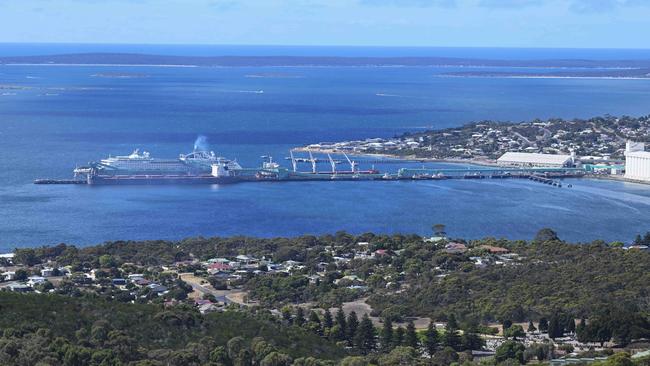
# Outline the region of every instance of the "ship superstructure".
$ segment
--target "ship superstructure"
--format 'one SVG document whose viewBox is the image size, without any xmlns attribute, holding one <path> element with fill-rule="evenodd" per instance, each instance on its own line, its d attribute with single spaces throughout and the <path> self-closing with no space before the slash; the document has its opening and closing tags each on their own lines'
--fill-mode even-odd
<svg viewBox="0 0 650 366">
<path fill-rule="evenodd" d="M 211 151 L 194 151 L 188 154 L 181 154 L 177 159 L 152 158 L 149 152 L 143 151 L 142 153 L 137 149 L 129 155 L 109 157 L 98 162 L 90 163 L 90 169 L 92 169 L 94 174 L 103 175 L 193 175 L 210 174 L 212 169 L 212 164 L 222 164 L 230 170 L 237 170 L 242 168 L 236 161 L 217 156 Z M 77 173 L 86 173 L 82 167 Z"/>
</svg>

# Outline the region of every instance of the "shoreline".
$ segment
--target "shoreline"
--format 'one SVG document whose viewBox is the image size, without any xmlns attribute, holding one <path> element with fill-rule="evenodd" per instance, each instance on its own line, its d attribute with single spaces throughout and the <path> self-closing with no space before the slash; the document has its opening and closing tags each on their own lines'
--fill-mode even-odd
<svg viewBox="0 0 650 366">
<path fill-rule="evenodd" d="M 414 156 L 405 156 L 386 154 L 374 153 L 376 154 L 352 152 L 344 152 L 333 149 L 311 149 L 303 147 L 292 149 L 295 151 L 330 154 L 342 154 L 344 153 L 350 156 L 365 156 L 391 159 L 395 160 L 412 161 L 432 163 L 440 163 L 474 165 L 485 167 L 501 167 L 494 161 L 483 159 L 460 159 L 444 158 L 440 159 L 428 158 L 418 158 Z M 650 186 L 650 181 L 637 180 L 626 178 L 622 175 L 600 174 L 588 174 L 579 179 L 587 179 L 606 180 L 639 184 L 646 186 Z"/>
<path fill-rule="evenodd" d="M 443 158 L 422 158 L 411 155 L 407 156 L 377 153 L 365 153 L 340 151 L 335 149 L 311 149 L 303 147 L 291 149 L 294 151 L 327 154 L 346 154 L 350 156 L 361 156 L 399 160 L 415 162 L 441 163 L 460 164 L 466 164 L 490 167 L 499 167 L 496 162 L 488 159 L 465 159 Z"/>
<path fill-rule="evenodd" d="M 444 75 L 435 75 L 435 77 L 446 78 L 486 78 L 509 79 L 584 79 L 607 80 L 650 80 L 650 77 L 632 76 L 629 77 L 625 76 L 569 76 L 550 75 L 546 76 L 536 75 Z"/>
<path fill-rule="evenodd" d="M 190 68 L 201 67 L 197 65 L 171 64 L 113 64 L 91 63 L 0 63 L 0 66 L 49 66 L 72 67 L 86 66 L 91 67 L 159 67 L 182 68 Z"/>
<path fill-rule="evenodd" d="M 198 64 L 189 63 L 185 64 L 161 63 L 144 64 L 138 63 L 107 63 L 97 62 L 86 63 L 64 62 L 9 62 L 3 63 L 0 57 L 0 66 L 47 66 L 70 67 L 138 67 L 201 68 L 252 68 L 256 67 L 263 68 L 379 68 L 461 68 L 484 69 L 490 68 L 499 69 L 523 69 L 564 70 L 568 69 L 581 70 L 634 70 L 639 67 L 592 67 L 578 66 L 574 67 L 560 66 L 502 66 L 480 65 L 430 64 L 415 65 L 409 64 L 320 64 L 316 63 L 294 64 L 242 64 L 238 65 L 228 64 Z M 432 75 L 437 78 L 510 78 L 533 79 L 611 79 L 634 80 L 649 80 L 650 76 L 599 76 L 525 75 L 490 75 L 471 74 L 465 75 L 447 74 L 443 73 Z"/>
</svg>

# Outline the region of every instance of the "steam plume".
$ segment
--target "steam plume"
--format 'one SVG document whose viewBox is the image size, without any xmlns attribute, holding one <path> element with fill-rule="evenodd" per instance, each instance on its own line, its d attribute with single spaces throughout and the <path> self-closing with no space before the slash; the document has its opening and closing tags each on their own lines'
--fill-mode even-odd
<svg viewBox="0 0 650 366">
<path fill-rule="evenodd" d="M 203 135 L 199 135 L 195 141 L 194 144 L 194 151 L 209 151 L 209 145 L 207 139 L 207 137 Z"/>
</svg>

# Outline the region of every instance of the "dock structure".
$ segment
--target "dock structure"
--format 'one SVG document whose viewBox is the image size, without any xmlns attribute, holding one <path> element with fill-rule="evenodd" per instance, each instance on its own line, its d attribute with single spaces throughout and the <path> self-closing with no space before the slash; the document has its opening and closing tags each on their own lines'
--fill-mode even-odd
<svg viewBox="0 0 650 366">
<path fill-rule="evenodd" d="M 59 179 L 38 179 L 34 181 L 34 184 L 44 185 L 49 184 L 87 184 L 87 180 L 71 179 L 67 179 L 63 180 Z"/>
<path fill-rule="evenodd" d="M 281 167 L 265 167 L 257 169 L 246 168 L 233 172 L 231 176 L 225 177 L 217 177 L 210 175 L 191 176 L 169 175 L 102 176 L 98 175 L 88 175 L 86 180 L 65 180 L 43 179 L 34 180 L 34 184 L 83 184 L 96 185 L 171 184 L 221 184 L 245 182 L 279 182 L 302 181 L 339 181 L 398 180 L 402 181 L 415 180 L 472 179 L 527 179 L 552 185 L 561 186 L 557 180 L 564 178 L 577 178 L 585 176 L 585 170 L 574 168 L 497 169 L 472 168 L 468 169 L 424 169 L 402 168 L 396 174 L 384 173 L 374 170 L 334 171 L 311 171 L 303 172 Z"/>
<path fill-rule="evenodd" d="M 476 177 L 489 178 L 528 178 L 532 176 L 538 176 L 546 178 L 555 178 L 582 177 L 585 173 L 584 168 L 552 167 L 472 167 L 467 169 L 456 168 L 444 168 L 440 169 L 434 168 L 403 168 L 399 169 L 397 175 L 398 179 L 405 179 L 423 176 L 454 178 L 472 178 Z"/>
<path fill-rule="evenodd" d="M 316 159 L 310 151 L 308 159 L 298 160 L 291 151 L 291 166 L 287 168 L 280 165 L 269 156 L 265 156 L 262 166 L 258 168 L 243 168 L 237 164 L 237 169 L 230 169 L 227 161 L 218 162 L 211 165 L 212 172 L 200 174 L 135 174 L 129 175 L 101 174 L 94 167 L 83 170 L 76 169 L 75 173 L 82 175 L 85 179 L 64 180 L 42 179 L 34 181 L 35 184 L 86 184 L 90 185 L 177 184 L 224 184 L 246 182 L 327 181 L 412 180 L 475 179 L 493 179 L 522 178 L 556 186 L 562 186 L 558 179 L 584 176 L 588 171 L 583 168 L 561 167 L 502 167 L 480 166 L 461 168 L 401 168 L 395 173 L 381 172 L 373 167 L 369 169 L 360 169 L 358 161 L 352 160 L 348 155 L 343 154 L 349 170 L 339 169 L 331 154 L 327 154 L 327 159 Z M 299 171 L 298 162 L 309 164 L 309 171 Z M 329 170 L 318 170 L 319 163 L 329 162 Z"/>
</svg>

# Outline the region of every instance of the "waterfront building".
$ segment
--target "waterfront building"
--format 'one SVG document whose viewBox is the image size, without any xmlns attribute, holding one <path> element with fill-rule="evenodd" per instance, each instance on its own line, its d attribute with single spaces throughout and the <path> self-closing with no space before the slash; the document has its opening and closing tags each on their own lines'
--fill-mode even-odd
<svg viewBox="0 0 650 366">
<path fill-rule="evenodd" d="M 636 142 L 628 141 L 626 145 L 625 156 L 626 157 L 625 164 L 625 178 L 636 180 L 650 181 L 650 152 L 645 151 L 645 144 L 642 142 Z"/>
<path fill-rule="evenodd" d="M 573 153 L 570 155 L 550 154 L 519 152 L 507 152 L 497 159 L 497 164 L 504 166 L 533 167 L 570 167 L 574 165 L 575 161 L 575 156 Z"/>
</svg>

